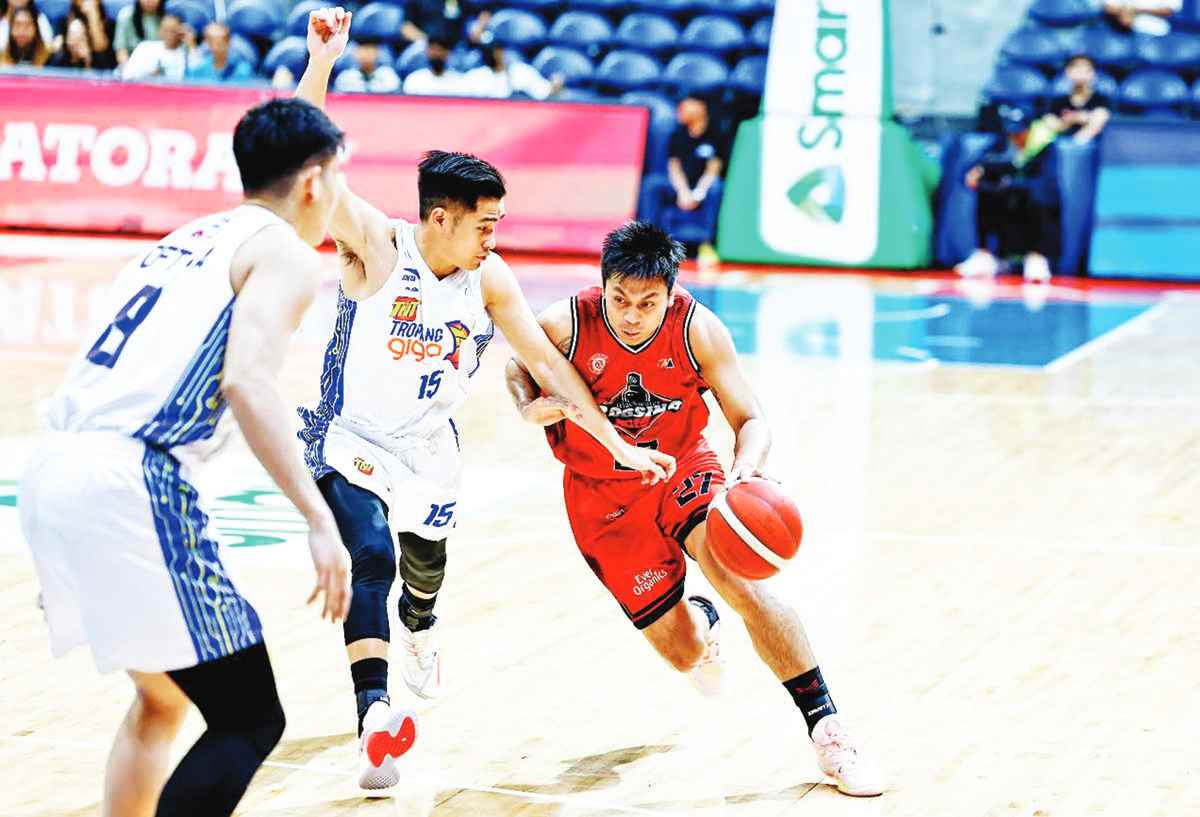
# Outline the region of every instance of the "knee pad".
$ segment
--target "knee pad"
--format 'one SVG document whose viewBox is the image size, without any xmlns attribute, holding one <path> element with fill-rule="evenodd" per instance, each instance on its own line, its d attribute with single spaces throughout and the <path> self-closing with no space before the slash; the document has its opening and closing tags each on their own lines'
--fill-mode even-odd
<svg viewBox="0 0 1200 817">
<path fill-rule="evenodd" d="M 425 595 L 431 596 L 438 593 L 443 582 L 447 557 L 446 550 L 446 540 L 428 540 L 410 533 L 401 533 L 399 539 L 401 552 L 400 565 L 401 576 L 408 586 Z"/>
</svg>

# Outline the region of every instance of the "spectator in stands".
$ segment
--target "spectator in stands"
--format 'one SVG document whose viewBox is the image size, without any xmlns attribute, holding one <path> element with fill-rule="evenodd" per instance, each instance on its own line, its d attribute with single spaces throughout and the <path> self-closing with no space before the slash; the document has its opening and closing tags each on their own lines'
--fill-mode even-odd
<svg viewBox="0 0 1200 817">
<path fill-rule="evenodd" d="M 355 46 L 352 54 L 357 66 L 341 71 L 335 82 L 335 89 L 344 92 L 371 93 L 397 93 L 401 86 L 400 77 L 391 66 L 379 62 L 380 48 L 374 43 L 360 42 Z"/>
<path fill-rule="evenodd" d="M 1097 92 L 1094 87 L 1095 67 L 1091 59 L 1085 55 L 1075 55 L 1067 62 L 1065 73 L 1071 84 L 1070 92 L 1051 100 L 1048 112 L 1044 120 L 1057 134 L 1071 136 L 1079 143 L 1086 143 L 1098 136 L 1109 120 L 1111 103 L 1106 96 Z"/>
<path fill-rule="evenodd" d="M 113 46 L 118 64 L 123 66 L 137 46 L 143 41 L 157 39 L 163 15 L 163 0 L 137 0 L 133 4 L 122 8 L 117 17 Z"/>
<path fill-rule="evenodd" d="M 462 93 L 467 96 L 490 98 L 508 98 L 517 93 L 533 99 L 544 100 L 561 92 L 564 84 L 563 76 L 557 74 L 548 79 L 542 76 L 533 66 L 513 58 L 504 47 L 493 44 L 483 48 L 483 65 L 465 73 L 462 83 Z"/>
<path fill-rule="evenodd" d="M 727 152 L 727 146 L 715 120 L 710 116 L 708 102 L 696 95 L 689 95 L 680 101 L 677 107 L 678 127 L 670 138 L 667 168 L 670 188 L 665 191 L 671 200 L 663 209 L 663 227 L 672 232 L 680 221 L 696 222 L 707 237 L 699 246 L 699 253 L 703 261 L 712 255 L 711 241 L 715 235 L 722 191 L 721 177 Z M 689 244 L 689 253 L 697 248 Z"/>
<path fill-rule="evenodd" d="M 217 82 L 235 82 L 249 80 L 254 76 L 252 66 L 244 60 L 230 54 L 231 31 L 224 23 L 212 22 L 205 27 L 203 36 L 207 52 L 187 67 L 186 78 L 190 80 Z"/>
<path fill-rule="evenodd" d="M 161 79 L 181 83 L 185 78 L 188 65 L 195 46 L 194 32 L 175 14 L 167 13 L 162 16 L 158 31 L 158 38 L 145 40 L 138 44 L 122 68 L 121 77 L 128 80 Z"/>
<path fill-rule="evenodd" d="M 426 52 L 429 67 L 419 69 L 408 75 L 403 84 L 403 93 L 410 95 L 451 96 L 462 95 L 462 74 L 447 67 L 452 43 L 440 36 L 428 40 Z"/>
<path fill-rule="evenodd" d="M 67 35 L 72 22 L 78 20 L 84 24 L 91 54 L 92 68 L 99 69 L 113 68 L 116 64 L 115 55 L 112 44 L 115 33 L 115 21 L 108 17 L 100 0 L 72 0 L 63 26 L 62 35 Z M 56 44 L 56 52 L 64 52 L 64 44 L 60 39 Z"/>
<path fill-rule="evenodd" d="M 1160 36 L 1167 34 L 1171 28 L 1168 18 L 1182 10 L 1182 0 L 1092 0 L 1093 4 L 1102 10 L 1110 22 L 1124 30 L 1129 30 L 1149 35 Z"/>
<path fill-rule="evenodd" d="M 92 70 L 98 68 L 91 44 L 86 26 L 82 19 L 77 18 L 68 23 L 65 36 L 46 64 L 50 67 L 70 69 Z"/>
<path fill-rule="evenodd" d="M 12 17 L 17 9 L 27 8 L 34 14 L 42 42 L 49 47 L 55 38 L 52 24 L 45 14 L 40 12 L 35 0 L 0 0 L 0 43 L 6 43 L 8 39 Z"/>
<path fill-rule="evenodd" d="M 43 66 L 48 60 L 50 52 L 41 35 L 34 12 L 28 7 L 11 10 L 9 19 L 10 23 L 6 39 L 0 43 L 0 66 Z"/>
<path fill-rule="evenodd" d="M 977 193 L 976 219 L 978 248 L 955 270 L 965 277 L 991 277 L 1001 271 L 999 258 L 1024 254 L 1023 274 L 1027 281 L 1041 283 L 1051 279 L 1050 259 L 1058 257 L 1060 238 L 1060 205 L 1055 154 L 1044 140 L 1030 141 L 1031 113 L 1020 108 L 1002 106 L 1001 115 L 1006 136 L 998 135 L 995 142 L 966 174 L 965 184 Z M 998 247 L 994 253 L 991 249 L 993 239 Z"/>
<path fill-rule="evenodd" d="M 437 38 L 448 40 L 452 46 L 465 43 L 475 46 L 483 44 L 491 14 L 478 0 L 408 0 L 405 4 L 405 21 L 401 30 L 404 38 L 410 43 Z M 476 14 L 476 18 L 472 23 L 471 16 Z"/>
</svg>

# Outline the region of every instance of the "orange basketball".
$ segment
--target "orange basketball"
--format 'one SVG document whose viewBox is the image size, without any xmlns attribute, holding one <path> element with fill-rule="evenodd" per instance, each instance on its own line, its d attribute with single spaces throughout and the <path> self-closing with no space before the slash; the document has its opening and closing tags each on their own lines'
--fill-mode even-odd
<svg viewBox="0 0 1200 817">
<path fill-rule="evenodd" d="M 803 527 L 798 508 L 776 483 L 761 478 L 738 483 L 715 498 L 709 509 L 707 517 L 707 546 L 717 561 L 729 571 L 743 578 L 754 580 L 765 579 L 778 573 L 797 552 L 802 539 Z"/>
</svg>

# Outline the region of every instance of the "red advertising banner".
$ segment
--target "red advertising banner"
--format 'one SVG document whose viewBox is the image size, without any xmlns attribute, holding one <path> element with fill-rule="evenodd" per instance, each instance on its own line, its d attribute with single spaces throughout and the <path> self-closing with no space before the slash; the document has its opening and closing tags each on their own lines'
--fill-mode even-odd
<svg viewBox="0 0 1200 817">
<path fill-rule="evenodd" d="M 163 234 L 197 215 L 230 207 L 240 199 L 240 182 L 230 143 L 234 126 L 245 109 L 272 95 L 267 89 L 122 84 L 108 81 L 10 75 L 0 79 L 0 225 Z M 347 176 L 352 190 L 393 216 L 414 219 L 417 212 L 416 166 L 422 153 L 430 149 L 467 151 L 493 162 L 506 177 L 508 213 L 497 238 L 502 249 L 598 252 L 604 232 L 634 215 L 642 166 L 648 112 L 636 107 L 497 100 L 443 99 L 395 96 L 331 95 L 327 111 L 348 136 Z"/>
</svg>

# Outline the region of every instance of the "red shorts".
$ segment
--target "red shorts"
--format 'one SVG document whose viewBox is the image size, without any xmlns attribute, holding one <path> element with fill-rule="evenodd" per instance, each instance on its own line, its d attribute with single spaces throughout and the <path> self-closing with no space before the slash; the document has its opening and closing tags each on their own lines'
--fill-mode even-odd
<svg viewBox="0 0 1200 817">
<path fill-rule="evenodd" d="M 703 441 L 677 460 L 677 471 L 670 480 L 652 487 L 643 486 L 638 479 L 599 479 L 580 475 L 567 468 L 564 473 L 564 492 L 567 515 L 578 547 L 595 574 L 616 599 L 635 626 L 643 630 L 674 606 L 683 597 L 685 569 L 682 544 L 694 528 L 704 522 L 709 504 L 726 481 L 719 459 Z"/>
</svg>

